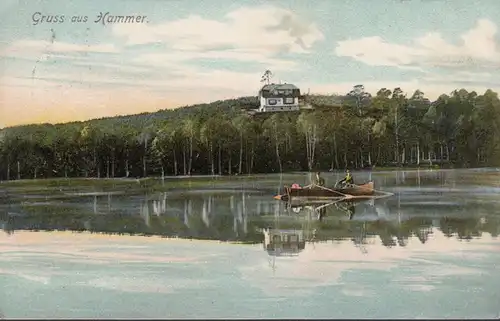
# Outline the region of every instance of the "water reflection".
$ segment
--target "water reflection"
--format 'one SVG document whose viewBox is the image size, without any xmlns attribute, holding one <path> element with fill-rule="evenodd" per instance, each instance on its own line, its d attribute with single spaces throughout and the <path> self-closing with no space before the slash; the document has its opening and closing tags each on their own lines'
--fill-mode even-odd
<svg viewBox="0 0 500 321">
<path fill-rule="evenodd" d="M 304 231 L 300 230 L 292 230 L 270 229 L 263 229 L 264 239 L 264 249 L 272 256 L 296 256 L 299 252 L 305 248 L 305 244 Z"/>
<path fill-rule="evenodd" d="M 374 238 L 379 238 L 382 244 L 387 247 L 405 247 L 408 243 L 408 238 L 416 237 L 423 245 L 431 238 L 434 229 L 438 229 L 447 237 L 456 237 L 461 240 L 468 241 L 472 239 L 481 237 L 483 233 L 488 233 L 494 237 L 498 237 L 500 221 L 494 207 L 489 206 L 493 211 L 488 216 L 486 208 L 474 207 L 478 204 L 463 207 L 455 206 L 445 203 L 441 205 L 425 206 L 421 205 L 417 209 L 413 203 L 405 204 L 396 199 L 386 200 L 367 201 L 355 202 L 351 201 L 328 204 L 314 204 L 303 206 L 291 206 L 289 214 L 301 216 L 318 221 L 313 225 L 314 230 L 309 232 L 315 236 L 310 242 L 319 242 L 323 241 L 349 239 L 363 251 L 367 252 L 366 245 Z"/>
<path fill-rule="evenodd" d="M 307 178 L 297 174 L 283 176 L 282 180 L 275 177 L 254 178 L 245 183 L 228 182 L 217 188 L 184 189 L 131 191 L 126 187 L 103 190 L 76 187 L 78 182 L 72 183 L 71 192 L 64 188 L 47 190 L 46 186 L 20 186 L 0 184 L 0 227 L 15 236 L 0 235 L 2 289 L 6 289 L 0 308 L 8 317 L 141 317 L 196 317 L 200 312 L 209 317 L 347 318 L 490 317 L 498 311 L 495 299 L 499 284 L 495 267 L 498 260 L 498 240 L 492 240 L 499 232 L 498 174 L 463 171 L 412 172 L 372 174 L 377 186 L 394 193 L 393 197 L 370 201 L 326 204 L 287 204 L 272 199 L 280 185 L 297 182 L 302 185 Z M 33 233 L 20 230 L 64 230 L 114 234 L 130 234 L 235 241 L 255 244 L 248 245 L 153 238 L 68 233 Z M 26 293 L 40 294 L 26 306 Z"/>
<path fill-rule="evenodd" d="M 154 235 L 185 238 L 208 239 L 249 243 L 264 243 L 265 250 L 274 255 L 284 255 L 289 247 L 298 253 L 306 246 L 304 242 L 317 242 L 331 240 L 350 240 L 363 251 L 367 251 L 367 246 L 373 238 L 379 238 L 385 247 L 405 247 L 409 238 L 416 237 L 423 244 L 429 241 L 435 228 L 439 229 L 444 235 L 468 241 L 488 233 L 495 237 L 499 234 L 500 220 L 498 214 L 500 203 L 491 196 L 491 191 L 498 187 L 489 185 L 492 180 L 490 173 L 484 178 L 475 172 L 474 176 L 458 175 L 455 171 L 443 172 L 438 171 L 421 173 L 414 172 L 373 177 L 377 184 L 396 194 L 390 198 L 367 201 L 351 201 L 328 204 L 287 204 L 271 199 L 276 188 L 263 191 L 254 188 L 244 189 L 235 189 L 229 186 L 215 190 L 175 190 L 144 195 L 128 194 L 124 191 L 73 193 L 55 190 L 43 196 L 43 188 L 30 190 L 29 197 L 20 197 L 23 191 L 8 190 L 0 204 L 0 226 L 7 234 L 20 230 L 56 230 L 89 231 L 95 233 Z M 275 186 L 299 180 L 296 176 L 274 182 Z M 257 187 L 260 182 L 252 182 Z M 266 180 L 262 185 L 270 184 Z M 291 244 L 297 240 L 297 245 Z"/>
</svg>

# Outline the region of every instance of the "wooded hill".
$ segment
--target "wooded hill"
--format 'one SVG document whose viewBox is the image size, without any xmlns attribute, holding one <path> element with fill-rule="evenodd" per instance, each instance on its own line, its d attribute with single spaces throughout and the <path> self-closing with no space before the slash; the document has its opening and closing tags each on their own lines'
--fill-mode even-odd
<svg viewBox="0 0 500 321">
<path fill-rule="evenodd" d="M 158 175 L 172 175 L 257 173 L 355 168 L 370 166 L 402 166 L 444 163 L 457 167 L 500 166 L 500 101 L 497 93 L 489 90 L 482 94 L 461 89 L 440 97 L 434 102 L 429 101 L 421 91 L 417 90 L 410 96 L 404 95 L 401 89 L 380 89 L 374 97 L 365 92 L 360 84 L 345 96 L 308 95 L 304 97 L 305 103 L 317 108 L 313 111 L 289 112 L 250 116 L 240 110 L 254 108 L 258 105 L 257 97 L 246 97 L 155 112 L 54 125 L 48 124 L 29 125 L 6 128 L 0 131 L 0 180 L 55 177 L 136 177 Z"/>
</svg>

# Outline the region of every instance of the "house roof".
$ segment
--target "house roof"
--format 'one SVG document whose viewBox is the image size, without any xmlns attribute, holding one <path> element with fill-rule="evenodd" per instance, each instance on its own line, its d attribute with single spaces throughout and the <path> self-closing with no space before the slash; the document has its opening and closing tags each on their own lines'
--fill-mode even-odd
<svg viewBox="0 0 500 321">
<path fill-rule="evenodd" d="M 263 86 L 261 90 L 269 91 L 278 90 L 288 90 L 299 89 L 299 88 L 292 84 L 288 84 L 284 83 L 286 84 L 268 84 Z"/>
</svg>

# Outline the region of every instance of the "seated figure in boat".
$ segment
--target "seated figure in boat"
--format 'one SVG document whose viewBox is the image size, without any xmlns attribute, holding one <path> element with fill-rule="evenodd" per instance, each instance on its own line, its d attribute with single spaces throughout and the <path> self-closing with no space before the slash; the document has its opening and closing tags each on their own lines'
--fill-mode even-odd
<svg viewBox="0 0 500 321">
<path fill-rule="evenodd" d="M 319 172 L 318 172 L 316 174 L 315 184 L 319 186 L 324 186 L 325 184 L 325 180 L 321 177 L 321 173 Z"/>
<path fill-rule="evenodd" d="M 348 168 L 346 171 L 346 175 L 342 180 L 337 183 L 338 186 L 343 186 L 350 185 L 354 184 L 353 178 Z"/>
</svg>

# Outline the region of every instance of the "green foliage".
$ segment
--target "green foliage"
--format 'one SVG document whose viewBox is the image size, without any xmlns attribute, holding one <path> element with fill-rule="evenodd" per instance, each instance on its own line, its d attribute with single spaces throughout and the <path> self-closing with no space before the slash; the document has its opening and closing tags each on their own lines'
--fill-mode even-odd
<svg viewBox="0 0 500 321">
<path fill-rule="evenodd" d="M 241 110 L 257 108 L 258 97 L 247 97 L 130 116 L 122 116 L 56 125 L 44 124 L 12 127 L 0 130 L 0 180 L 60 177 L 141 177 L 154 175 L 235 174 L 266 173 L 284 171 L 360 168 L 366 166 L 408 166 L 446 164 L 450 166 L 500 166 L 500 101 L 497 93 L 490 90 L 481 95 L 461 89 L 440 97 L 431 103 L 419 89 L 408 98 L 400 88 L 391 89 L 383 88 L 373 97 L 365 92 L 363 85 L 357 85 L 346 96 L 306 95 L 302 98 L 305 104 L 314 108 L 300 111 L 260 115 L 251 117 Z"/>
</svg>

